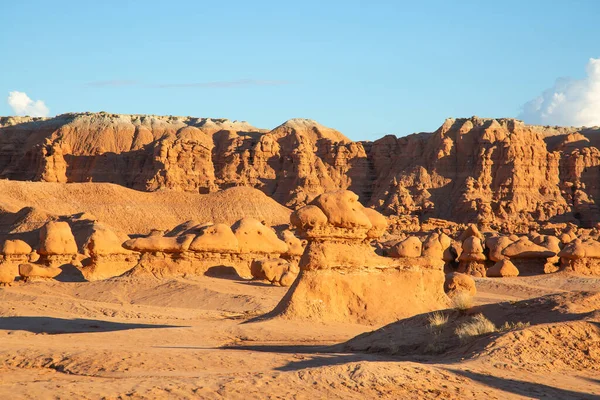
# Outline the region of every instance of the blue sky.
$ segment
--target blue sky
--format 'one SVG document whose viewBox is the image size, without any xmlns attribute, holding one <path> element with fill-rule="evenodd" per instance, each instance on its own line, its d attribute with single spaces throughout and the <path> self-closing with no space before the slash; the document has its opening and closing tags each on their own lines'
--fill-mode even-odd
<svg viewBox="0 0 600 400">
<path fill-rule="evenodd" d="M 5 99 L 16 90 L 35 100 L 43 101 L 52 115 L 74 111 L 98 111 L 184 115 L 246 120 L 258 127 L 271 128 L 291 118 L 310 118 L 339 130 L 353 139 L 373 140 L 389 132 L 401 136 L 414 132 L 435 130 L 448 117 L 518 117 L 523 106 L 547 91 L 556 99 L 554 85 L 557 77 L 585 78 L 590 58 L 600 58 L 600 2 L 596 1 L 339 1 L 126 1 L 0 1 L 0 115 L 16 114 Z"/>
</svg>

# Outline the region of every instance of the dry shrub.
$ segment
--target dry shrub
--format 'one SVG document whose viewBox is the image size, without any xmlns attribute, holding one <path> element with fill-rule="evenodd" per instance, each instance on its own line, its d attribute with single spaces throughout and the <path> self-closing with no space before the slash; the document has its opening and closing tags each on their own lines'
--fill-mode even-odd
<svg viewBox="0 0 600 400">
<path fill-rule="evenodd" d="M 530 322 L 522 322 L 520 321 L 515 323 L 506 321 L 499 330 L 503 332 L 522 329 L 526 328 L 530 326 Z"/>
<path fill-rule="evenodd" d="M 473 306 L 473 298 L 469 293 L 465 292 L 459 292 L 452 298 L 453 306 L 456 309 L 460 311 L 465 311 L 469 309 Z"/>
<path fill-rule="evenodd" d="M 428 320 L 430 328 L 435 329 L 439 329 L 445 325 L 448 321 L 448 315 L 446 315 L 442 312 L 438 311 L 432 313 L 428 316 Z"/>
<path fill-rule="evenodd" d="M 465 340 L 474 337 L 482 335 L 496 332 L 497 330 L 496 326 L 482 314 L 477 314 L 469 321 L 462 324 L 456 328 L 455 333 L 461 340 Z"/>
</svg>

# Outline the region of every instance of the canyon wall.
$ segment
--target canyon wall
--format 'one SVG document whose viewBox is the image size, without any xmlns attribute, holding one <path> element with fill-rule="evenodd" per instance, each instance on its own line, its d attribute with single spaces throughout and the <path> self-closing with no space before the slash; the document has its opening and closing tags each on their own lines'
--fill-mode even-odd
<svg viewBox="0 0 600 400">
<path fill-rule="evenodd" d="M 513 119 L 447 119 L 436 132 L 415 134 L 399 138 L 389 135 L 373 142 L 353 142 L 339 132 L 309 120 L 293 119 L 271 130 L 258 129 L 245 122 L 185 117 L 84 113 L 62 115 L 52 118 L 0 117 L 0 179 L 58 182 L 111 182 L 142 191 L 154 191 L 165 188 L 206 193 L 234 186 L 253 186 L 279 202 L 294 209 L 304 205 L 323 192 L 336 189 L 348 189 L 358 194 L 361 201 L 387 215 L 414 215 L 422 219 L 439 218 L 460 222 L 477 222 L 499 226 L 520 224 L 525 226 L 535 221 L 563 222 L 568 221 L 590 226 L 600 222 L 600 214 L 597 205 L 600 200 L 600 128 L 533 127 Z"/>
</svg>

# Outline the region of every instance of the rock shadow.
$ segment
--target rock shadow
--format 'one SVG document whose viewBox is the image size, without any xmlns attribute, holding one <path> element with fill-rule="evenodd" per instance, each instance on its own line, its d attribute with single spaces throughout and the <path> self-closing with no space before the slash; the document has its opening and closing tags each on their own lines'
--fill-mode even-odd
<svg viewBox="0 0 600 400">
<path fill-rule="evenodd" d="M 179 328 L 184 326 L 143 324 L 135 323 L 123 323 L 99 320 L 87 319 L 67 319 L 51 317 L 33 316 L 15 316 L 13 317 L 0 317 L 0 330 L 15 331 L 26 331 L 38 334 L 62 334 L 85 333 L 111 332 L 118 331 L 136 329 Z"/>
</svg>

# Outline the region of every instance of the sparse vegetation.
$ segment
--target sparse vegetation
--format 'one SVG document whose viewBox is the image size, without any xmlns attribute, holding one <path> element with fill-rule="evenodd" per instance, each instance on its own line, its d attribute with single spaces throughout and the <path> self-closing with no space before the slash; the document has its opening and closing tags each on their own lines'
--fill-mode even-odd
<svg viewBox="0 0 600 400">
<path fill-rule="evenodd" d="M 438 311 L 432 313 L 428 316 L 428 320 L 430 328 L 435 329 L 439 329 L 448 323 L 448 315 L 446 315 L 442 312 Z"/>
<path fill-rule="evenodd" d="M 465 311 L 469 309 L 473 306 L 473 298 L 469 293 L 465 292 L 461 292 L 457 294 L 452 298 L 453 306 L 455 309 L 461 311 Z"/>
<path fill-rule="evenodd" d="M 500 331 L 505 332 L 509 331 L 522 329 L 526 328 L 530 326 L 530 322 L 522 322 L 520 321 L 515 323 L 513 322 L 508 322 L 508 321 L 504 323 L 500 329 Z"/>
<path fill-rule="evenodd" d="M 494 324 L 482 314 L 477 314 L 469 321 L 462 324 L 456 328 L 455 332 L 461 340 L 465 340 L 474 337 L 486 334 L 497 332 L 498 330 Z"/>
</svg>

